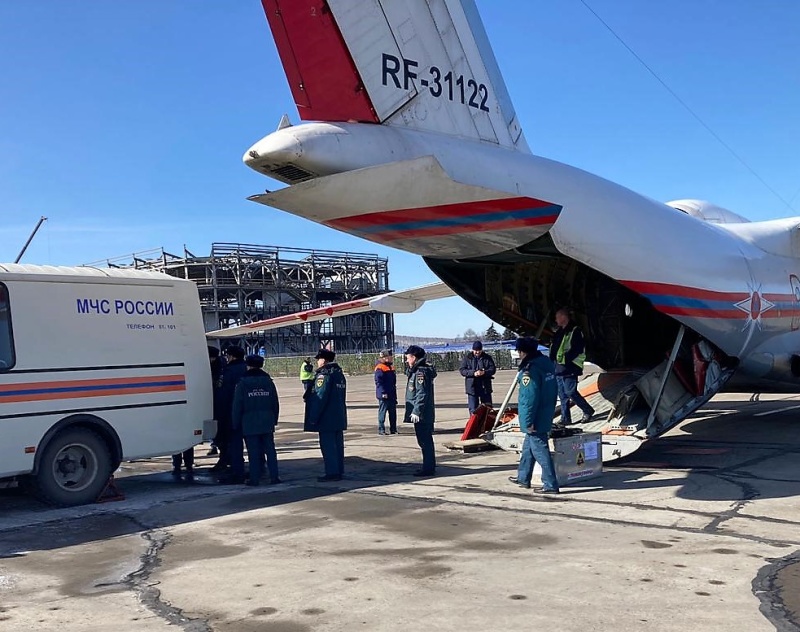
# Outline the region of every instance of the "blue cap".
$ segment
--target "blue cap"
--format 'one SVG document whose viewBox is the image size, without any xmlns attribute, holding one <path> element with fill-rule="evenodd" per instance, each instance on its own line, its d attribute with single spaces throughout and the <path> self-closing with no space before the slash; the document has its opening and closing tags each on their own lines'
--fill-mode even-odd
<svg viewBox="0 0 800 632">
<path fill-rule="evenodd" d="M 228 346 L 224 351 L 225 354 L 230 356 L 235 359 L 240 360 L 244 358 L 245 354 L 244 350 L 240 347 L 236 346 Z"/>
<path fill-rule="evenodd" d="M 521 351 L 527 353 L 531 353 L 537 351 L 539 344 L 536 338 L 530 337 L 522 337 L 516 339 L 515 348 L 517 351 Z"/>
<path fill-rule="evenodd" d="M 264 364 L 264 358 L 258 355 L 249 355 L 245 358 L 245 362 L 247 366 L 258 368 L 262 368 Z"/>
</svg>

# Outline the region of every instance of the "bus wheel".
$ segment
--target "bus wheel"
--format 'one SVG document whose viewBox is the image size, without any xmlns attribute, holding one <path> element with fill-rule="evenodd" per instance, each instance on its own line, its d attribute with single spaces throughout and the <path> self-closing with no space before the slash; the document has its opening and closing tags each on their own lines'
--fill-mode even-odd
<svg viewBox="0 0 800 632">
<path fill-rule="evenodd" d="M 66 506 L 85 504 L 95 501 L 99 497 L 111 474 L 111 459 L 108 447 L 95 432 L 84 428 L 74 428 L 61 431 L 46 445 L 40 461 L 38 471 L 33 482 L 37 496 L 46 502 L 57 505 Z"/>
</svg>

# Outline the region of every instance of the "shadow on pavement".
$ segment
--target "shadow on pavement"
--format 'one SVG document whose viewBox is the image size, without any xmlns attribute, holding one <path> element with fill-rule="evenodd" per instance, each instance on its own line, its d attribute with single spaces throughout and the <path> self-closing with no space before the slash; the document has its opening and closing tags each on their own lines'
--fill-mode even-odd
<svg viewBox="0 0 800 632">
<path fill-rule="evenodd" d="M 681 433 L 661 437 L 650 441 L 627 458 L 606 464 L 602 480 L 603 488 L 622 489 L 674 487 L 677 479 L 684 482 L 678 488 L 677 497 L 691 500 L 743 501 L 758 498 L 782 498 L 800 495 L 800 473 L 795 466 L 800 453 L 800 426 L 794 413 L 779 411 L 786 406 L 786 402 L 760 403 L 759 416 L 741 413 L 744 402 L 713 401 L 681 425 Z M 676 477 L 655 479 L 652 475 L 656 470 L 662 473 L 670 470 L 681 471 Z"/>
<path fill-rule="evenodd" d="M 417 478 L 412 475 L 420 464 L 372 460 L 348 455 L 344 481 L 317 483 L 316 476 L 323 474 L 321 459 L 293 459 L 280 464 L 283 483 L 276 485 L 263 484 L 258 487 L 219 484 L 208 468 L 197 468 L 193 482 L 173 478 L 170 472 L 132 475 L 116 480 L 126 500 L 77 508 L 53 509 L 29 498 L 24 498 L 25 510 L 35 505 L 42 520 L 35 528 L 23 529 L 9 528 L 0 518 L 0 558 L 17 556 L 31 550 L 51 550 L 187 523 L 330 496 L 354 490 L 380 487 L 387 484 L 423 482 L 464 475 L 464 468 L 448 466 L 446 461 L 438 464 L 436 477 Z M 469 474 L 509 469 L 507 464 L 468 469 Z M 0 497 L 0 506 L 17 493 L 6 489 Z M 141 502 L 157 494 L 161 497 L 156 503 L 141 507 Z M 84 514 L 75 518 L 76 511 Z"/>
</svg>

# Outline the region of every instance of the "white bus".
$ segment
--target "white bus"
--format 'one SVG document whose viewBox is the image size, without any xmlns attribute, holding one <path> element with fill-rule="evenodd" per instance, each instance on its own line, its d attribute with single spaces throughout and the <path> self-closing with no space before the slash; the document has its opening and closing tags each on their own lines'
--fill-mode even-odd
<svg viewBox="0 0 800 632">
<path fill-rule="evenodd" d="M 122 460 L 177 453 L 213 436 L 212 390 L 208 355 L 197 289 L 193 282 L 154 272 L 81 267 L 77 268 L 0 264 L 0 481 L 29 485 L 41 499 L 60 505 L 74 505 L 95 501 Z"/>
</svg>

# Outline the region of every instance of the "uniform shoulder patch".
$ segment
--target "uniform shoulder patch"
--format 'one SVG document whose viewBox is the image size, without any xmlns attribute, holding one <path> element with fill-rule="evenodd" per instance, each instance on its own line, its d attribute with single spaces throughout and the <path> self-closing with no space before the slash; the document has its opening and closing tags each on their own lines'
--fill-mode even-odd
<svg viewBox="0 0 800 632">
<path fill-rule="evenodd" d="M 423 374 L 419 374 L 416 381 L 418 385 L 423 385 L 425 381 L 425 378 Z"/>
<path fill-rule="evenodd" d="M 522 386 L 526 387 L 530 384 L 531 380 L 530 374 L 526 373 L 525 372 L 522 376 L 521 380 Z"/>
<path fill-rule="evenodd" d="M 316 387 L 318 388 L 322 387 L 325 381 L 325 377 L 321 375 L 317 377 L 316 383 Z"/>
</svg>

